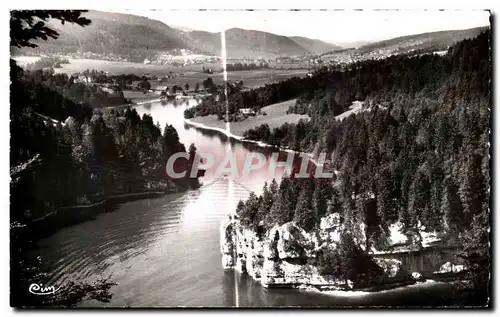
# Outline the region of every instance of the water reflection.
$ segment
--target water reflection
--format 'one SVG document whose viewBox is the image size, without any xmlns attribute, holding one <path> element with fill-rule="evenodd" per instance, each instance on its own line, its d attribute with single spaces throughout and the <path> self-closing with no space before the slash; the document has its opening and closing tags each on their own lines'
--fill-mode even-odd
<svg viewBox="0 0 500 317">
<path fill-rule="evenodd" d="M 237 306 L 242 307 L 265 306 L 312 306 L 386 304 L 417 302 L 421 293 L 414 291 L 375 294 L 365 298 L 334 297 L 288 289 L 265 289 L 248 277 L 222 270 L 219 241 L 219 228 L 221 221 L 234 207 L 234 202 L 248 197 L 250 189 L 259 194 L 265 181 L 270 182 L 273 177 L 280 178 L 284 168 L 271 175 L 264 169 L 255 171 L 247 178 L 231 183 L 234 201 L 228 199 L 229 181 L 214 178 L 215 169 L 208 170 L 203 186 L 197 190 L 121 204 L 116 211 L 99 215 L 96 220 L 86 222 L 63 230 L 40 242 L 41 247 L 38 251 L 51 275 L 51 284 L 58 284 L 73 280 L 77 282 L 82 280 L 91 281 L 97 277 L 111 275 L 112 281 L 119 283 L 110 290 L 115 296 L 105 306 L 132 306 L 136 307 L 159 306 Z M 163 127 L 167 122 L 177 129 L 181 142 L 187 145 L 194 142 L 198 150 L 214 153 L 217 162 L 223 159 L 228 141 L 230 145 L 230 151 L 240 159 L 254 150 L 269 156 L 272 149 L 243 144 L 219 134 L 184 127 L 183 111 L 196 103 L 192 100 L 185 102 L 158 102 L 136 107 L 139 114 L 149 113 Z M 103 306 L 101 302 L 91 302 L 84 305 Z M 425 296 L 433 297 L 430 290 Z M 437 291 L 444 293 L 444 287 Z"/>
<path fill-rule="evenodd" d="M 63 283 L 70 279 L 84 279 L 96 272 L 105 272 L 114 265 L 117 261 L 124 262 L 145 252 L 148 246 L 152 245 L 163 236 L 169 234 L 175 234 L 178 230 L 178 225 L 181 221 L 182 210 L 187 201 L 180 193 L 168 196 L 175 208 L 168 208 L 157 199 L 149 199 L 132 202 L 122 205 L 116 211 L 100 215 L 96 220 L 86 222 L 73 227 L 65 228 L 50 237 L 39 242 L 40 250 L 44 263 L 50 273 L 50 283 Z"/>
</svg>

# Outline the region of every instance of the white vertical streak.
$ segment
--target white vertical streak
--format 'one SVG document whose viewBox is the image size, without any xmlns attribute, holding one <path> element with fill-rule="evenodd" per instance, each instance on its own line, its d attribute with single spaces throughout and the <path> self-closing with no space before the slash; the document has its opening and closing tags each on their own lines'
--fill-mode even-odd
<svg viewBox="0 0 500 317">
<path fill-rule="evenodd" d="M 226 51 L 225 30 L 221 30 L 221 45 L 222 61 L 223 69 L 224 91 L 225 100 L 226 108 L 226 131 L 230 132 L 229 111 L 228 101 L 227 80 L 227 55 Z M 228 176 L 228 205 L 230 209 L 233 216 L 236 215 L 236 206 L 234 196 L 234 187 L 233 180 Z M 235 306 L 239 307 L 238 281 L 237 270 L 234 270 L 235 286 Z M 235 261 L 237 261 L 237 234 L 235 230 Z M 231 142 L 226 142 L 226 153 L 230 153 L 232 150 L 231 146 Z"/>
<path fill-rule="evenodd" d="M 228 101 L 227 80 L 227 58 L 226 47 L 225 34 L 225 30 L 221 30 L 221 51 L 222 55 L 223 73 L 224 87 L 224 91 L 226 107 L 226 130 L 230 133 L 229 112 Z"/>
</svg>

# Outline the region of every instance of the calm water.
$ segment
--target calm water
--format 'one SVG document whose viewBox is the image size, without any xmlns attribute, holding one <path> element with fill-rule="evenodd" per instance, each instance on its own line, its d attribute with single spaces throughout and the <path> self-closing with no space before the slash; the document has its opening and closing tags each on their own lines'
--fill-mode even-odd
<svg viewBox="0 0 500 317">
<path fill-rule="evenodd" d="M 81 281 L 92 281 L 99 277 L 108 277 L 119 285 L 112 287 L 113 298 L 110 303 L 88 302 L 85 306 L 299 306 L 389 305 L 449 305 L 453 303 L 453 292 L 449 284 L 426 284 L 373 294 L 352 297 L 325 295 L 289 289 L 266 289 L 246 277 L 222 270 L 219 240 L 219 226 L 221 221 L 240 199 L 246 199 L 251 189 L 259 194 L 265 181 L 271 181 L 273 177 L 281 177 L 283 169 L 271 175 L 264 169 L 252 173 L 249 177 L 232 182 L 226 179 L 214 178 L 216 166 L 208 171 L 200 189 L 179 194 L 174 194 L 155 199 L 148 199 L 122 204 L 113 212 L 100 215 L 97 219 L 64 229 L 39 243 L 39 252 L 51 276 L 51 284 L 60 285 L 70 280 Z M 183 143 L 187 146 L 194 141 L 198 150 L 213 153 L 217 162 L 222 160 L 226 150 L 236 154 L 238 164 L 247 152 L 258 151 L 267 154 L 268 150 L 245 146 L 240 143 L 228 143 L 224 137 L 203 133 L 197 129 L 184 127 L 183 110 L 192 105 L 192 101 L 178 104 L 153 103 L 137 107 L 139 114 L 150 113 L 163 129 L 166 122 L 175 126 Z M 234 192 L 234 200 L 227 193 Z"/>
</svg>

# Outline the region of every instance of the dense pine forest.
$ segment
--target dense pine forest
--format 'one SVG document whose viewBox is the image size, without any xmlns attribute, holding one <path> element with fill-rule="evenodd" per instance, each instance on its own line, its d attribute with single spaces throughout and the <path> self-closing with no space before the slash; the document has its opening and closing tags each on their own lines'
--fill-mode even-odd
<svg viewBox="0 0 500 317">
<path fill-rule="evenodd" d="M 378 61 L 368 61 L 357 64 L 344 71 L 321 71 L 310 79 L 294 80 L 277 85 L 276 92 L 301 82 L 310 87 L 295 92 L 298 102 L 292 111 L 305 111 L 311 118 L 270 130 L 266 125 L 245 133 L 247 138 L 258 139 L 276 145 L 313 153 L 327 152 L 331 158 L 328 166 L 337 173 L 333 181 L 285 178 L 279 186 L 273 183 L 258 197 L 252 194 L 246 202 L 240 202 L 237 211 L 243 225 L 261 230 L 293 220 L 307 231 L 319 226 L 319 218 L 329 213 L 337 212 L 349 229 L 344 239 L 358 259 L 361 250 L 353 251 L 352 238 L 360 232 L 359 222 L 364 222 L 368 248 L 384 249 L 389 226 L 399 220 L 407 231 L 419 228 L 438 232 L 448 245 L 458 246 L 468 260 L 477 280 L 487 281 L 489 220 L 490 150 L 489 146 L 491 93 L 490 88 L 491 70 L 490 31 L 471 39 L 467 39 L 451 47 L 445 56 L 425 55 L 414 57 L 393 57 Z M 326 272 L 334 273 L 338 269 L 350 267 L 337 253 L 318 256 Z M 346 110 L 356 100 L 365 102 L 362 111 L 339 121 L 334 117 Z"/>
<path fill-rule="evenodd" d="M 70 209 L 75 206 L 92 207 L 115 195 L 155 192 L 171 192 L 197 187 L 199 180 L 186 178 L 175 181 L 167 178 L 165 168 L 167 159 L 176 152 L 189 152 L 191 159 L 178 161 L 174 168 L 178 171 L 189 169 L 194 160 L 196 148 L 192 144 L 187 150 L 180 140 L 174 126 L 166 125 L 163 129 L 148 115 L 139 116 L 135 109 L 125 108 L 102 110 L 93 109 L 93 101 L 97 96 L 88 91 L 88 87 L 83 84 L 74 84 L 67 75 L 40 70 L 26 71 L 21 68 L 11 59 L 10 80 L 10 176 L 11 272 L 13 305 L 44 304 L 43 302 L 29 303 L 23 295 L 27 292 L 29 283 L 37 279 L 39 264 L 26 257 L 26 251 L 38 237 L 39 232 L 33 230 L 35 224 L 50 218 L 50 222 L 44 222 L 42 228 L 45 234 L 49 234 L 60 227 L 74 222 L 80 215 L 78 209 Z M 18 39 L 43 38 L 44 29 L 37 24 L 28 30 L 20 30 L 14 26 L 21 20 L 29 22 L 33 17 L 48 18 L 46 11 L 18 11 L 11 18 L 11 45 L 30 45 Z M 79 284 L 69 286 L 63 298 L 51 298 L 50 305 L 72 305 L 90 294 L 101 300 L 108 299 L 109 284 L 103 283 L 96 286 Z M 80 24 L 79 12 L 67 11 L 50 11 L 53 18 Z"/>
<path fill-rule="evenodd" d="M 260 64 L 252 63 L 241 63 L 227 64 L 226 66 L 226 70 L 229 71 L 235 71 L 250 70 L 265 69 L 269 68 L 269 67 L 268 63 L 262 62 L 258 63 Z"/>
<path fill-rule="evenodd" d="M 92 110 L 88 104 L 76 102 L 67 98 L 57 90 L 58 84 L 64 85 L 67 79 L 63 76 L 45 74 L 38 82 L 33 80 L 33 72 L 24 72 L 13 63 L 11 73 L 13 80 L 11 88 L 11 163 L 13 174 L 11 219 L 23 223 L 40 217 L 60 207 L 93 203 L 112 195 L 140 192 L 150 190 L 172 190 L 180 186 L 188 187 L 187 180 L 182 184 L 166 179 L 164 167 L 169 156 L 178 151 L 186 152 L 185 146 L 180 143 L 176 130 L 168 125 L 162 130 L 149 115 L 139 116 L 135 109 L 127 108 L 113 109 L 104 111 Z M 27 200 L 26 192 L 33 193 Z"/>
<path fill-rule="evenodd" d="M 204 98 L 201 103 L 196 106 L 185 111 L 185 117 L 190 118 L 197 116 L 204 116 L 213 114 L 218 115 L 221 119 L 225 117 L 227 111 L 230 116 L 242 108 L 253 108 L 256 112 L 264 106 L 294 98 L 301 92 L 310 90 L 307 86 L 311 83 L 309 79 L 294 77 L 288 80 L 273 84 L 267 84 L 261 87 L 249 90 L 242 90 L 243 82 L 216 86 L 210 83 L 204 83 L 204 87 L 213 95 L 208 98 Z M 228 102 L 226 107 L 225 90 L 226 86 L 228 95 Z"/>
<path fill-rule="evenodd" d="M 40 100 L 38 103 L 38 108 L 44 107 L 43 111 L 56 118 L 63 119 L 69 115 L 68 109 L 75 108 L 69 103 L 84 104 L 92 108 L 100 108 L 114 106 L 119 106 L 127 104 L 132 104 L 130 100 L 124 97 L 122 89 L 118 86 L 114 87 L 111 93 L 104 90 L 98 85 L 88 85 L 82 82 L 78 82 L 78 79 L 73 76 L 69 76 L 64 73 L 54 73 L 53 68 L 48 69 L 24 70 L 22 74 L 16 73 L 15 76 L 20 76 L 25 83 L 25 90 L 37 95 L 33 98 Z M 89 72 L 89 78 L 92 73 Z"/>
<path fill-rule="evenodd" d="M 292 221 L 309 233 L 317 229 L 323 216 L 337 214 L 345 229 L 338 249 L 319 249 L 314 260 L 321 273 L 351 280 L 359 287 L 369 286 L 373 277 L 380 274 L 366 250 L 386 250 L 390 225 L 400 222 L 405 232 L 423 230 L 437 232 L 446 246 L 454 248 L 467 261 L 468 273 L 475 285 L 484 285 L 489 280 L 490 194 L 491 42 L 488 30 L 475 38 L 462 41 L 452 46 L 445 55 L 393 56 L 383 60 L 370 60 L 343 67 L 323 67 L 307 78 L 296 78 L 250 90 L 243 90 L 243 83 L 228 84 L 228 110 L 224 89 L 208 79 L 202 84 L 212 95 L 184 113 L 186 117 L 215 114 L 221 119 L 241 108 L 260 108 L 271 104 L 296 98 L 298 102 L 288 111 L 308 115 L 310 119 L 272 129 L 265 125 L 246 132 L 245 138 L 315 154 L 328 153 L 327 169 L 336 175 L 333 179 L 296 178 L 292 175 L 265 185 L 260 196 L 251 193 L 247 200 L 238 202 L 236 213 L 241 224 L 262 236 L 275 226 Z M 74 306 L 85 297 L 109 302 L 111 282 L 103 279 L 94 285 L 69 283 L 61 296 L 48 297 L 26 296 L 30 284 L 44 276 L 39 261 L 28 256 L 28 250 L 34 247 L 39 236 L 34 224 L 51 219 L 46 234 L 66 222 L 68 213 L 76 218 L 80 212 L 70 211 L 101 204 L 112 197 L 134 194 L 175 192 L 199 187 L 197 179 L 168 180 L 165 171 L 166 160 L 175 153 L 187 152 L 190 159 L 178 161 L 177 171 L 191 169 L 196 151 L 193 143 L 186 149 L 173 125 L 159 126 L 150 115 L 140 116 L 133 108 L 97 109 L 102 105 L 119 105 L 127 102 L 120 93 L 110 94 L 74 81 L 73 77 L 44 70 L 24 70 L 10 59 L 10 196 L 11 306 Z M 34 47 L 32 41 L 59 37 L 43 21 L 52 18 L 84 27 L 92 22 L 80 16 L 82 11 L 11 11 L 11 47 Z M 138 79 L 131 75 L 109 76 L 93 71 L 97 83 L 116 83 L 120 89 Z M 340 120 L 335 117 L 349 109 L 355 100 L 364 103 L 359 112 Z M 359 247 L 359 235 L 367 236 L 365 249 Z"/>
</svg>

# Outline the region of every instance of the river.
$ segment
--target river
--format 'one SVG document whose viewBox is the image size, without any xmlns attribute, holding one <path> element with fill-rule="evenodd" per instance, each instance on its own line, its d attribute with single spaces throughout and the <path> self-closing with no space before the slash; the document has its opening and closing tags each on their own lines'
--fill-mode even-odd
<svg viewBox="0 0 500 317">
<path fill-rule="evenodd" d="M 371 305 L 449 305 L 454 303 L 452 286 L 444 283 L 427 283 L 374 294 L 358 294 L 354 296 L 328 295 L 289 289 L 266 289 L 247 277 L 238 275 L 231 271 L 224 272 L 222 268 L 219 241 L 219 228 L 221 221 L 240 199 L 245 199 L 252 190 L 260 194 L 264 182 L 281 177 L 282 169 L 271 175 L 266 170 L 261 169 L 238 181 L 215 177 L 215 168 L 208 169 L 200 189 L 156 198 L 124 203 L 112 212 L 99 215 L 97 219 L 66 228 L 39 242 L 38 252 L 50 277 L 50 285 L 61 285 L 71 280 L 91 282 L 100 277 L 108 277 L 119 285 L 112 287 L 113 298 L 108 304 L 95 301 L 85 302 L 82 306 L 131 306 L 135 307 L 198 306 L 220 307 L 225 306 L 348 306 Z M 147 113 L 163 128 L 167 122 L 177 129 L 180 139 L 187 147 L 194 142 L 199 152 L 211 152 L 219 162 L 227 149 L 240 158 L 248 153 L 258 151 L 269 155 L 269 149 L 245 145 L 239 142 L 228 142 L 227 138 L 184 126 L 183 111 L 195 102 L 191 100 L 175 103 L 155 102 L 135 107 L 140 115 Z M 233 192 L 235 198 L 231 200 L 227 192 Z"/>
</svg>

